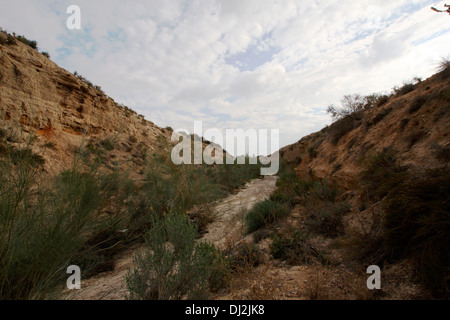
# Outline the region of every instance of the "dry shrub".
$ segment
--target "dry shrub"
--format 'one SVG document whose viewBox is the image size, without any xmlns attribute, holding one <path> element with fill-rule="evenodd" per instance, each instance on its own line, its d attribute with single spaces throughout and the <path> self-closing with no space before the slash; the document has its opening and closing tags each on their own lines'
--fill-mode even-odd
<svg viewBox="0 0 450 320">
<path fill-rule="evenodd" d="M 450 253 L 448 246 L 450 239 L 450 171 L 447 167 L 442 169 L 429 170 L 422 174 L 416 176 L 412 176 L 390 193 L 387 198 L 384 207 L 384 222 L 386 245 L 393 253 L 393 258 L 412 258 L 416 261 L 416 265 L 419 273 L 419 280 L 437 297 L 448 297 L 450 285 Z"/>
<path fill-rule="evenodd" d="M 329 126 L 329 132 L 330 142 L 334 145 L 336 145 L 342 137 L 350 132 L 356 128 L 362 123 L 358 120 L 353 117 L 349 116 L 345 116 L 345 117 L 335 122 Z"/>
<path fill-rule="evenodd" d="M 272 242 L 270 246 L 271 253 L 275 259 L 282 259 L 291 265 L 296 265 L 320 263 L 325 263 L 326 261 L 321 252 L 314 247 L 307 239 L 305 235 L 300 231 L 290 230 L 286 232 L 274 234 L 272 237 Z"/>
<path fill-rule="evenodd" d="M 409 114 L 412 114 L 418 111 L 427 101 L 427 97 L 423 96 L 418 96 L 420 97 L 415 98 L 413 102 L 411 104 L 408 110 Z"/>
</svg>

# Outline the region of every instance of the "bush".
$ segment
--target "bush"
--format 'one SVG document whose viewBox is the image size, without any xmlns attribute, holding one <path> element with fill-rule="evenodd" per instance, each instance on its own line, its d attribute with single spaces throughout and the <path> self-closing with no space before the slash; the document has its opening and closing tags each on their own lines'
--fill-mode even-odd
<svg viewBox="0 0 450 320">
<path fill-rule="evenodd" d="M 112 253 L 109 247 L 115 247 L 119 239 L 111 238 L 122 225 L 121 207 L 125 197 L 123 190 L 126 183 L 121 177 L 105 173 L 97 167 L 88 167 L 82 170 L 76 166 L 54 177 L 43 176 L 40 169 L 36 164 L 36 158 L 31 152 L 32 138 L 27 149 L 17 151 L 8 145 L 0 163 L 0 246 L 0 299 L 38 299 L 51 298 L 67 278 L 66 269 L 71 263 L 80 266 L 84 277 L 91 274 L 102 264 L 105 256 Z M 117 210 L 105 215 L 97 214 L 107 205 Z"/>
<path fill-rule="evenodd" d="M 197 234 L 195 229 L 187 217 L 183 215 L 169 214 L 164 217 L 155 220 L 152 228 L 146 235 L 146 252 L 135 256 L 135 268 L 127 274 L 126 280 L 131 299 L 148 300 L 156 300 L 207 299 L 211 289 L 217 289 L 222 285 L 228 272 L 228 266 L 226 260 L 220 252 L 213 246 L 206 243 L 196 243 Z"/>
<path fill-rule="evenodd" d="M 29 46 L 33 49 L 37 50 L 38 49 L 37 44 L 37 42 L 33 40 L 29 40 L 23 36 L 19 35 L 20 36 L 16 36 L 16 39 L 21 42 Z"/>
<path fill-rule="evenodd" d="M 438 67 L 438 71 L 441 76 L 441 77 L 446 78 L 450 77 L 450 59 L 448 58 L 442 58 L 440 62 Z"/>
<path fill-rule="evenodd" d="M 135 143 L 138 141 L 136 137 L 134 136 L 130 136 L 129 139 L 130 143 L 134 144 Z"/>
<path fill-rule="evenodd" d="M 50 59 L 50 56 L 48 52 L 41 52 L 42 55 L 47 58 Z"/>
<path fill-rule="evenodd" d="M 45 164 L 45 159 L 40 155 L 35 153 L 28 147 L 18 149 L 11 146 L 7 147 L 9 157 L 12 163 L 16 165 L 25 162 L 30 164 L 31 165 L 39 167 Z"/>
<path fill-rule="evenodd" d="M 399 165 L 396 160 L 392 149 L 387 148 L 380 152 L 369 156 L 365 160 L 364 168 L 360 175 L 361 184 L 365 189 L 370 200 L 380 200 L 385 196 L 394 188 L 400 184 L 407 175 L 406 168 Z"/>
<path fill-rule="evenodd" d="M 264 257 L 262 253 L 255 244 L 250 244 L 244 243 L 246 244 L 241 244 L 237 245 L 237 247 L 232 249 L 231 252 L 227 253 L 227 257 L 229 258 L 231 269 L 240 272 L 251 269 L 257 266 L 264 262 Z"/>
<path fill-rule="evenodd" d="M 309 205 L 306 207 L 308 214 L 305 224 L 307 226 L 313 231 L 328 237 L 333 238 L 338 236 L 344 233 L 343 216 L 349 211 L 350 207 L 347 203 L 336 203 L 327 202 L 319 204 Z"/>
<path fill-rule="evenodd" d="M 99 188 L 93 176 L 83 174 L 73 171 L 62 174 L 57 180 L 53 186 L 47 187 L 42 183 L 38 189 L 34 187 L 39 184 L 38 173 L 30 166 L 22 162 L 16 164 L 13 170 L 6 172 L 1 169 L 2 183 L 0 190 L 0 205 L 1 209 L 0 224 L 0 250 L 2 254 L 0 261 L 0 298 L 5 299 L 42 299 L 51 294 L 58 284 L 62 284 L 67 277 L 64 270 L 71 264 L 79 264 L 80 260 L 76 258 L 85 241 L 83 236 L 90 232 L 94 226 L 93 215 L 99 203 Z M 90 266 L 83 265 L 83 274 L 89 271 Z"/>
<path fill-rule="evenodd" d="M 280 203 L 269 199 L 255 204 L 253 207 L 247 214 L 245 218 L 247 227 L 247 232 L 251 233 L 259 229 L 275 222 L 282 218 L 287 216 L 290 212 L 289 208 L 286 204 Z"/>
<path fill-rule="evenodd" d="M 341 107 L 337 107 L 331 104 L 326 111 L 331 114 L 333 118 L 337 119 L 341 119 L 349 116 L 353 118 L 359 118 L 360 113 L 365 107 L 365 99 L 360 95 L 356 94 L 352 95 L 345 95 L 341 101 Z"/>
<path fill-rule="evenodd" d="M 310 146 L 312 147 L 309 147 L 307 151 L 311 159 L 313 159 L 317 157 L 318 153 L 318 152 L 314 146 Z"/>
<path fill-rule="evenodd" d="M 411 82 L 406 82 L 400 87 L 394 87 L 393 90 L 394 94 L 399 95 L 404 95 L 415 90 L 415 84 Z"/>
<path fill-rule="evenodd" d="M 361 123 L 354 118 L 349 116 L 345 116 L 337 121 L 330 125 L 329 129 L 329 133 L 330 141 L 333 145 L 336 145 L 342 137 L 350 132 L 359 126 Z"/>
<path fill-rule="evenodd" d="M 432 291 L 433 295 L 437 297 L 448 297 L 450 285 L 450 252 L 447 247 L 450 242 L 450 173 L 448 168 L 436 170 L 430 170 L 418 177 L 411 177 L 396 188 L 388 195 L 384 207 L 384 223 L 386 244 L 393 252 L 394 257 L 399 258 L 411 257 L 416 261 L 420 279 L 423 284 Z"/>
<path fill-rule="evenodd" d="M 288 264 L 293 265 L 311 264 L 318 261 L 323 263 L 325 260 L 321 253 L 308 242 L 306 237 L 301 231 L 292 231 L 292 230 L 284 234 L 278 233 L 272 236 L 272 241 L 270 247 L 270 251 L 275 259 L 284 259 Z"/>
<path fill-rule="evenodd" d="M 313 181 L 308 184 L 306 186 L 310 191 L 308 195 L 310 200 L 314 200 L 316 199 L 322 201 L 335 202 L 337 196 L 339 195 L 340 191 L 334 184 L 330 184 L 327 180 L 325 180 L 321 182 L 317 181 Z"/>
<path fill-rule="evenodd" d="M 427 99 L 425 96 L 422 96 L 418 97 L 413 101 L 408 110 L 409 114 L 415 113 L 416 112 L 426 103 Z"/>
</svg>

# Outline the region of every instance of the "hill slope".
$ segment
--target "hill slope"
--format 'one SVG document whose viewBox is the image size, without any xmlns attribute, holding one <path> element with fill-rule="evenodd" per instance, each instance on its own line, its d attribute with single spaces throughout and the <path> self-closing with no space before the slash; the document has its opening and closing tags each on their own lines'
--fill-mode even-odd
<svg viewBox="0 0 450 320">
<path fill-rule="evenodd" d="M 299 175 L 331 180 L 347 188 L 355 184 L 358 180 L 358 176 L 362 168 L 367 155 L 379 152 L 386 148 L 391 148 L 395 150 L 399 159 L 403 164 L 412 166 L 419 170 L 430 168 L 435 168 L 448 165 L 450 150 L 450 78 L 442 73 L 434 76 L 409 88 L 405 94 L 401 92 L 386 99 L 382 104 L 366 110 L 357 116 L 352 115 L 338 121 L 318 132 L 305 137 L 296 143 L 285 147 L 280 150 L 283 159 L 294 165 Z"/>
<path fill-rule="evenodd" d="M 170 141 L 171 131 L 160 128 L 104 94 L 101 89 L 82 77 L 73 74 L 61 68 L 45 56 L 19 40 L 14 43 L 0 45 L 0 107 L 2 128 L 10 127 L 14 124 L 20 124 L 26 133 L 22 136 L 11 137 L 11 142 L 22 143 L 28 139 L 27 134 L 37 134 L 38 142 L 34 147 L 34 151 L 44 157 L 47 171 L 55 173 L 71 165 L 74 152 L 82 144 L 103 142 L 107 144 L 112 143 L 107 149 L 113 149 L 108 160 L 112 167 L 113 162 L 131 166 L 134 172 L 139 172 L 143 164 L 142 157 L 145 152 L 153 153 Z"/>
</svg>

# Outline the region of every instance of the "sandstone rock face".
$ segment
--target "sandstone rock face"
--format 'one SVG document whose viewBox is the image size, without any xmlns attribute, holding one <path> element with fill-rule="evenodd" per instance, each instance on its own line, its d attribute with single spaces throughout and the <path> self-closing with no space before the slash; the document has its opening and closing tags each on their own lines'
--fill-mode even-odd
<svg viewBox="0 0 450 320">
<path fill-rule="evenodd" d="M 304 177 L 312 177 L 332 181 L 348 189 L 353 188 L 364 165 L 364 160 L 369 156 L 381 151 L 385 148 L 392 148 L 397 156 L 400 163 L 421 171 L 427 168 L 436 168 L 449 165 L 450 145 L 450 77 L 441 74 L 437 74 L 432 77 L 415 85 L 414 90 L 406 94 L 399 94 L 391 96 L 385 104 L 364 111 L 360 119 L 352 120 L 345 122 L 335 123 L 318 132 L 305 137 L 295 143 L 280 150 L 280 154 L 286 161 L 294 164 L 298 175 Z"/>
<path fill-rule="evenodd" d="M 0 126 L 6 129 L 17 128 L 19 124 L 24 130 L 12 143 L 24 143 L 30 135 L 37 135 L 37 143 L 33 144 L 33 151 L 43 156 L 46 161 L 45 170 L 56 173 L 72 164 L 75 151 L 83 144 L 107 139 L 113 142 L 115 149 L 110 151 L 111 163 L 129 165 L 137 169 L 143 165 L 143 151 L 151 153 L 167 147 L 170 141 L 171 131 L 159 127 L 127 108 L 118 104 L 99 89 L 68 72 L 37 51 L 18 41 L 14 44 L 0 45 Z"/>
</svg>

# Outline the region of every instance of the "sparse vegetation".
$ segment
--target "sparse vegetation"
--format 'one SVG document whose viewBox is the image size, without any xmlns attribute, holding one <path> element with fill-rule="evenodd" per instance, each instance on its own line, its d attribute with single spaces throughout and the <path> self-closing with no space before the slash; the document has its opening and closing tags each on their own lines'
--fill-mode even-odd
<svg viewBox="0 0 450 320">
<path fill-rule="evenodd" d="M 287 216 L 290 212 L 289 207 L 285 204 L 268 199 L 262 202 L 255 204 L 253 208 L 247 213 L 246 218 L 247 232 L 251 233 L 261 228 L 269 225 Z"/>
<path fill-rule="evenodd" d="M 350 117 L 357 120 L 361 119 L 362 112 L 373 107 L 379 107 L 386 103 L 389 99 L 388 96 L 377 93 L 375 93 L 366 96 L 362 96 L 358 94 L 349 95 L 345 95 L 341 101 L 341 107 L 337 107 L 331 104 L 326 111 L 331 114 L 334 119 L 339 120 L 348 117 Z"/>
<path fill-rule="evenodd" d="M 393 93 L 396 95 L 404 95 L 415 90 L 415 84 L 411 82 L 405 82 L 401 87 L 397 87 L 397 86 L 393 88 Z"/>
<path fill-rule="evenodd" d="M 438 69 L 439 74 L 444 78 L 446 78 L 450 77 L 450 59 L 448 58 L 442 58 L 439 64 Z"/>
<path fill-rule="evenodd" d="M 395 258 L 403 258 L 410 257 L 416 261 L 420 281 L 437 297 L 448 297 L 450 285 L 450 257 L 448 246 L 450 239 L 450 173 L 446 168 L 438 170 L 430 170 L 419 176 L 411 176 L 389 193 L 384 204 L 384 223 L 386 244 Z"/>
<path fill-rule="evenodd" d="M 392 107 L 388 107 L 390 108 L 386 108 L 378 113 L 372 120 L 370 124 L 373 125 L 374 125 L 380 122 L 381 121 L 394 110 L 393 109 Z"/>
<path fill-rule="evenodd" d="M 339 142 L 342 137 L 361 125 L 361 122 L 352 117 L 348 116 L 346 116 L 338 120 L 329 126 L 329 136 L 330 142 L 334 145 L 335 145 Z"/>
<path fill-rule="evenodd" d="M 401 182 L 406 176 L 406 168 L 399 165 L 395 157 L 395 152 L 391 149 L 388 148 L 378 153 L 370 155 L 365 159 L 365 168 L 361 174 L 361 182 L 371 200 L 381 200 L 391 190 L 401 183 Z"/>
<path fill-rule="evenodd" d="M 316 262 L 324 263 L 325 261 L 324 257 L 317 249 L 313 247 L 304 234 L 299 230 L 292 230 L 282 233 L 277 233 L 272 236 L 272 241 L 270 247 L 271 252 L 274 258 L 285 260 L 288 264 L 293 265 L 312 264 Z"/>
<path fill-rule="evenodd" d="M 412 114 L 416 112 L 427 102 L 427 98 L 424 96 L 420 96 L 416 98 L 410 106 L 408 110 L 409 114 Z"/>
<path fill-rule="evenodd" d="M 163 217 L 154 219 L 153 226 L 146 235 L 146 251 L 142 254 L 138 254 L 135 258 L 135 268 L 127 276 L 127 286 L 130 292 L 130 299 L 149 300 L 156 300 L 207 299 L 211 290 L 220 288 L 226 279 L 229 268 L 228 264 L 222 253 L 209 244 L 202 242 L 196 243 L 197 234 L 194 227 L 186 216 L 177 214 L 169 214 Z"/>
<path fill-rule="evenodd" d="M 243 243 L 245 244 L 240 244 L 230 250 L 230 252 L 226 252 L 232 270 L 236 272 L 240 272 L 256 267 L 264 262 L 264 258 L 261 252 L 255 244 Z"/>
<path fill-rule="evenodd" d="M 6 36 L 0 36 L 0 44 L 3 45 L 12 45 L 16 44 L 16 41 L 19 41 L 27 45 L 33 49 L 37 50 L 38 49 L 37 42 L 34 40 L 30 40 L 26 38 L 27 37 L 21 35 L 17 35 L 14 33 L 11 34 L 4 30 L 3 31 L 0 27 L 0 32 Z"/>
<path fill-rule="evenodd" d="M 349 211 L 350 207 L 347 203 L 335 203 L 326 201 L 328 202 L 312 204 L 307 205 L 306 208 L 308 215 L 305 223 L 308 228 L 313 231 L 328 237 L 333 238 L 343 234 L 344 232 L 343 216 Z"/>
</svg>

